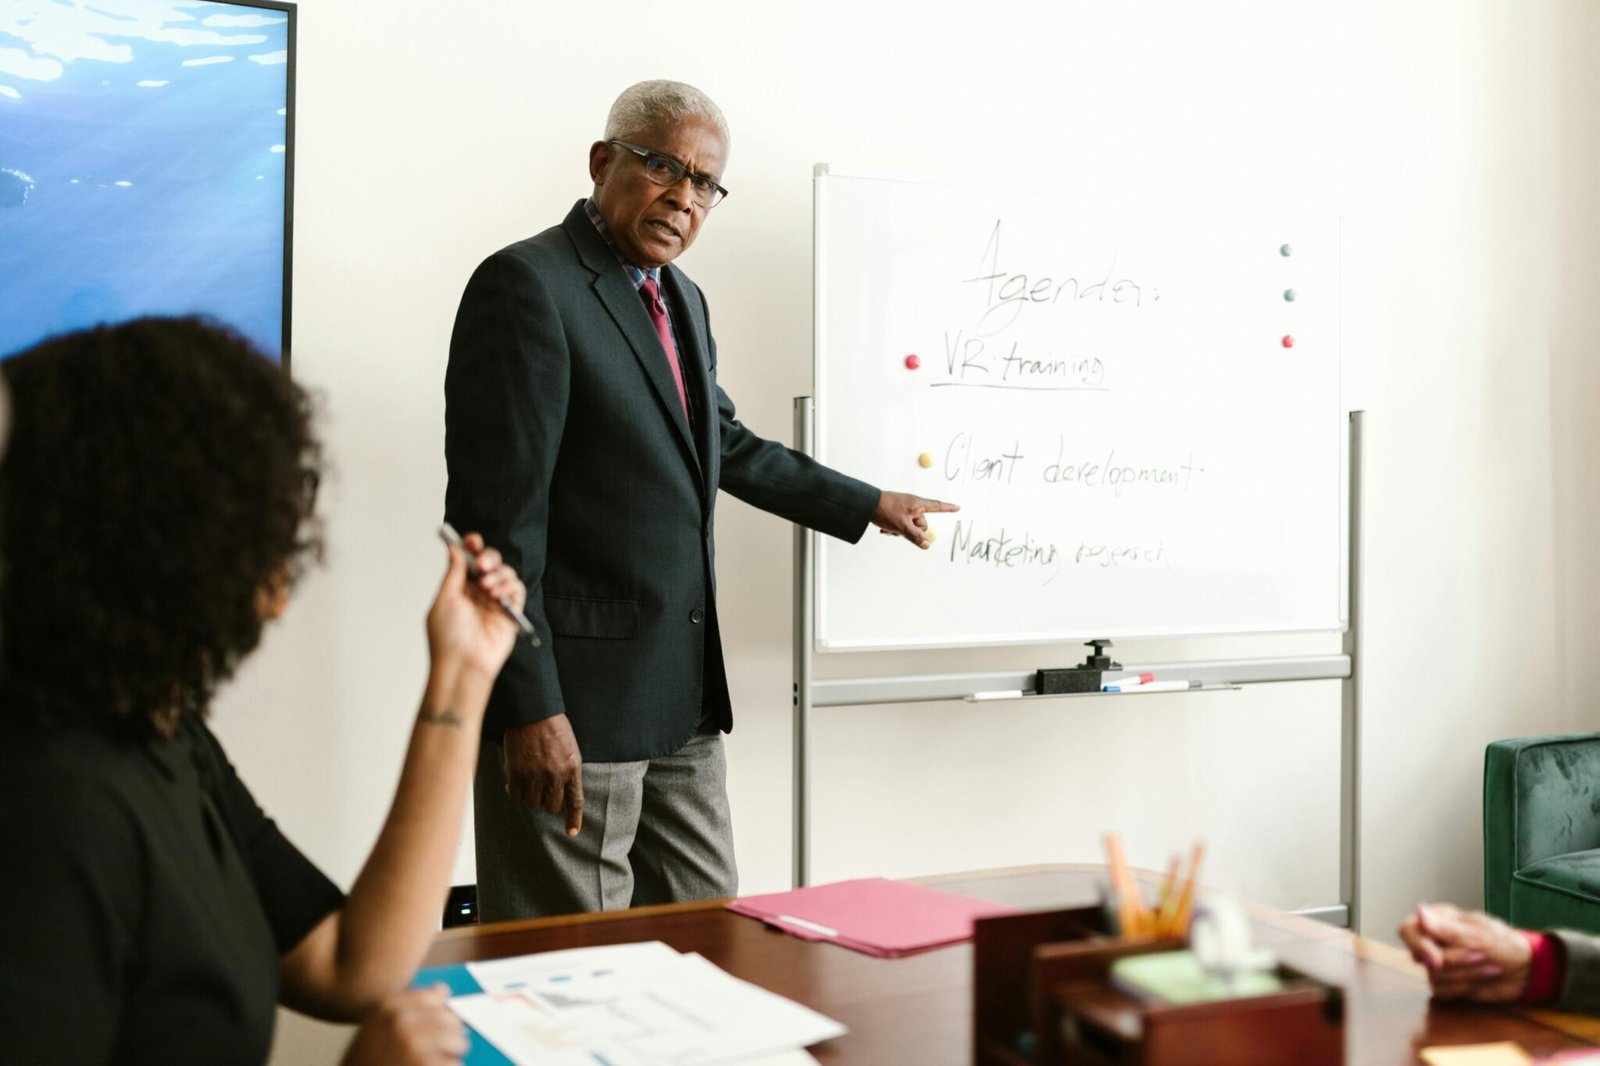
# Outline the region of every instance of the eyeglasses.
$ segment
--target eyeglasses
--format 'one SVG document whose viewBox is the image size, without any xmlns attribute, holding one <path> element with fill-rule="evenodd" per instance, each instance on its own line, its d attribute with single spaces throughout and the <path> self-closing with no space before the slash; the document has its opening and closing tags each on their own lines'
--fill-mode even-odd
<svg viewBox="0 0 1600 1066">
<path fill-rule="evenodd" d="M 620 147 L 642 158 L 646 177 L 655 184 L 666 187 L 676 186 L 688 177 L 695 202 L 708 209 L 713 207 L 728 195 L 728 190 L 704 174 L 692 173 L 680 162 L 670 157 L 621 140 L 614 139 L 606 142 Z"/>
</svg>

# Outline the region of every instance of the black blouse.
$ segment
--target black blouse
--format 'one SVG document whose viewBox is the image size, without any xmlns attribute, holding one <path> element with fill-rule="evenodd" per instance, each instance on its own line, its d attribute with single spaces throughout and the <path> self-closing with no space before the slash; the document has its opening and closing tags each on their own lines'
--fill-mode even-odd
<svg viewBox="0 0 1600 1066">
<path fill-rule="evenodd" d="M 0 1056 L 8 1061 L 82 1063 L 186 1061 L 222 1064 L 261 1064 L 269 1054 L 277 998 L 279 958 L 344 901 L 340 890 L 285 838 L 252 798 L 205 724 L 189 715 L 172 741 L 134 742 L 79 728 L 50 729 L 0 717 Z"/>
</svg>

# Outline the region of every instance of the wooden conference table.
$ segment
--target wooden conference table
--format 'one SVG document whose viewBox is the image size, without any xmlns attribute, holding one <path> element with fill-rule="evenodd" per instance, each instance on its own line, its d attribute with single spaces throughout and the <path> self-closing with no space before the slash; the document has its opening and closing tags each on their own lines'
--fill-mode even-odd
<svg viewBox="0 0 1600 1066">
<path fill-rule="evenodd" d="M 832 1016 L 850 1029 L 845 1036 L 810 1049 L 819 1062 L 843 1064 L 966 1064 L 972 1060 L 972 951 L 969 943 L 898 959 L 878 959 L 830 944 L 803 941 L 724 909 L 718 901 L 450 929 L 440 934 L 423 965 L 431 967 L 559 949 L 658 939 L 683 952 L 696 952 L 731 973 Z M 1257 942 L 1275 951 L 1289 965 L 1346 989 L 1346 1062 L 1354 1066 L 1396 1066 L 1418 1062 L 1417 1049 L 1434 1045 L 1513 1041 L 1537 1056 L 1600 1042 L 1600 1020 L 1543 1011 L 1430 1003 L 1424 972 L 1402 951 L 1313 920 L 1257 906 L 1251 910 Z M 1061 865 L 1001 870 L 919 879 L 920 883 L 1026 910 L 1090 905 L 1105 874 L 1100 865 Z"/>
</svg>

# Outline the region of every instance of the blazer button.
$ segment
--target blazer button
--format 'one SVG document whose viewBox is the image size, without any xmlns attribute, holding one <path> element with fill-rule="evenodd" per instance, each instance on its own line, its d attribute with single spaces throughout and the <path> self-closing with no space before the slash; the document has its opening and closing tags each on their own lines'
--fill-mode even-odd
<svg viewBox="0 0 1600 1066">
<path fill-rule="evenodd" d="M 705 616 L 705 611 L 698 607 L 691 610 L 689 617 L 690 621 L 695 624 L 700 624 L 704 622 Z"/>
</svg>

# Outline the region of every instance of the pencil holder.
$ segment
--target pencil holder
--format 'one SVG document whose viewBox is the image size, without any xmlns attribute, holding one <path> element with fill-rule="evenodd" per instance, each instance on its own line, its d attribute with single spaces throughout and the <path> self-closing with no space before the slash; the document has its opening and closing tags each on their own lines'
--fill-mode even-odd
<svg viewBox="0 0 1600 1066">
<path fill-rule="evenodd" d="M 1186 1004 L 1165 1003 L 1132 993 L 1113 982 L 1110 969 L 1118 959 L 1183 949 L 1188 943 L 1180 938 L 1129 940 L 1107 936 L 1098 907 L 981 919 L 974 925 L 974 1062 L 983 1066 L 1217 1066 L 1339 1066 L 1343 1059 L 1343 990 L 1283 965 L 1273 971 L 1282 989 L 1267 994 Z"/>
</svg>

